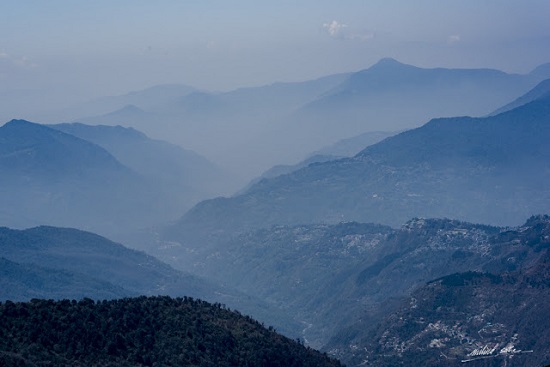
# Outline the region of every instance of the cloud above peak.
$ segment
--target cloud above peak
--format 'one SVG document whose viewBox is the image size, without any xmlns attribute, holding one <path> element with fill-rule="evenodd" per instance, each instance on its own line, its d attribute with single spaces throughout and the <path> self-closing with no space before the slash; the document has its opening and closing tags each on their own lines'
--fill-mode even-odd
<svg viewBox="0 0 550 367">
<path fill-rule="evenodd" d="M 447 41 L 448 44 L 454 44 L 460 42 L 460 35 L 456 34 L 458 35 L 452 35 L 448 36 Z"/>
<path fill-rule="evenodd" d="M 332 22 L 326 23 L 323 24 L 323 28 L 327 30 L 328 34 L 332 37 L 337 37 L 341 34 L 343 29 L 347 28 L 348 26 L 347 24 L 339 23 L 338 21 L 334 20 Z"/>
<path fill-rule="evenodd" d="M 366 41 L 371 39 L 375 36 L 374 32 L 358 30 L 348 26 L 349 25 L 335 20 L 331 21 L 323 24 L 323 29 L 327 32 L 330 37 L 337 39 Z"/>
</svg>

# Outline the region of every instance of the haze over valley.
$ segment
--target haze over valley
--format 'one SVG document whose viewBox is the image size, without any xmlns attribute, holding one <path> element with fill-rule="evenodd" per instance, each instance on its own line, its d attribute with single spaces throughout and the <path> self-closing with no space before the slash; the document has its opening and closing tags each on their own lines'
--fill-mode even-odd
<svg viewBox="0 0 550 367">
<path fill-rule="evenodd" d="M 0 366 L 68 365 L 181 366 L 542 366 L 550 364 L 550 143 L 550 4 L 543 1 L 482 3 L 426 1 L 415 5 L 403 2 L 249 2 L 132 2 L 81 4 L 59 0 L 47 5 L 39 2 L 0 4 L 0 120 Z"/>
</svg>

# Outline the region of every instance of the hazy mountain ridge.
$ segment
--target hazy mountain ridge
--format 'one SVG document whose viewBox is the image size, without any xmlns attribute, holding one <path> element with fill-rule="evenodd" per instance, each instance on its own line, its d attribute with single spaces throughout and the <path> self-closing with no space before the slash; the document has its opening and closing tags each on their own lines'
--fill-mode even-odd
<svg viewBox="0 0 550 367">
<path fill-rule="evenodd" d="M 93 117 L 89 114 L 74 115 L 71 120 L 94 124 L 133 126 L 154 138 L 176 143 L 198 152 L 218 164 L 240 174 L 244 184 L 276 164 L 289 164 L 302 160 L 310 153 L 337 141 L 367 132 L 410 129 L 432 118 L 461 115 L 483 116 L 523 94 L 542 80 L 550 76 L 542 67 L 539 72 L 522 75 L 505 73 L 490 69 L 426 69 L 403 64 L 395 60 L 384 59 L 369 68 L 351 73 L 333 75 L 304 82 L 282 83 L 223 92 L 191 91 L 176 98 L 170 93 L 165 100 L 154 99 L 152 104 L 129 103 L 136 106 L 129 111 L 122 104 L 110 114 L 102 112 Z"/>
<path fill-rule="evenodd" d="M 414 128 L 433 118 L 455 116 L 484 116 L 528 91 L 544 78 L 539 74 L 507 74 L 498 70 L 486 69 L 453 69 L 437 68 L 429 69 L 403 64 L 393 59 L 383 59 L 369 68 L 353 73 L 343 83 L 316 100 L 293 112 L 291 122 L 285 125 L 285 129 L 282 134 L 296 135 L 307 130 L 308 136 L 307 143 L 310 150 L 317 149 L 314 145 L 328 144 L 336 140 L 360 134 L 366 131 L 389 130 L 400 130 Z M 296 139 L 292 144 L 297 144 L 301 139 Z"/>
<path fill-rule="evenodd" d="M 23 120 L 13 120 L 0 127 L 1 151 L 1 168 L 5 175 L 19 175 L 24 172 L 36 176 L 73 175 L 84 174 L 95 169 L 123 170 L 125 168 L 105 150 L 96 145 L 89 142 L 49 128 Z"/>
<path fill-rule="evenodd" d="M 95 229 L 110 233 L 118 231 L 121 227 L 144 226 L 144 205 L 155 197 L 150 185 L 138 174 L 122 164 L 104 149 L 90 142 L 45 126 L 21 120 L 13 120 L 0 128 L 1 154 L 0 171 L 3 177 L 0 193 L 0 203 L 4 210 L 2 221 L 3 225 L 22 227 L 43 224 L 61 225 Z"/>
<path fill-rule="evenodd" d="M 336 160 L 343 158 L 342 156 L 322 155 L 313 155 L 308 158 L 293 165 L 278 165 L 274 166 L 263 173 L 258 177 L 252 180 L 242 189 L 235 193 L 236 196 L 246 193 L 250 188 L 264 179 L 268 179 L 288 174 L 315 163 L 319 163 Z"/>
<path fill-rule="evenodd" d="M 547 184 L 549 177 L 550 147 L 547 143 L 550 132 L 550 98 L 543 98 L 496 116 L 481 118 L 464 117 L 433 120 L 419 128 L 401 133 L 369 147 L 352 158 L 313 164 L 286 175 L 260 181 L 243 194 L 230 198 L 220 198 L 201 202 L 183 216 L 178 223 L 167 229 L 166 238 L 180 242 L 186 246 L 204 239 L 210 244 L 230 233 L 237 233 L 279 224 L 352 221 L 371 222 L 398 225 L 412 217 L 447 217 L 490 224 L 513 225 L 532 214 L 550 210 L 550 195 Z"/>
<path fill-rule="evenodd" d="M 545 63 L 534 68 L 530 73 L 530 75 L 539 76 L 541 76 L 545 78 L 546 79 L 550 73 L 550 63 Z"/>
<path fill-rule="evenodd" d="M 502 169 L 513 168 L 518 169 L 522 165 L 529 166 L 529 159 L 543 159 L 548 157 L 550 153 L 546 146 L 542 144 L 549 129 L 548 117 L 550 113 L 550 95 L 544 95 L 539 98 L 517 108 L 492 117 L 482 118 L 474 118 L 462 117 L 438 119 L 433 119 L 421 128 L 410 130 L 389 138 L 380 144 L 368 147 L 357 155 L 357 158 L 368 159 L 395 166 L 417 163 L 425 163 L 435 168 L 442 166 L 451 158 L 460 158 L 466 164 L 473 162 L 487 166 L 496 166 L 506 164 Z M 539 137 L 534 133 L 539 131 Z M 522 159 L 526 161 L 517 161 Z"/>
<path fill-rule="evenodd" d="M 0 172 L 4 180 L 0 187 L 1 219 L 3 225 L 22 228 L 44 224 L 80 228 L 123 239 L 128 233 L 175 219 L 199 200 L 231 192 L 236 187 L 230 175 L 195 153 L 165 142 L 150 139 L 142 133 L 130 128 L 76 124 L 46 126 L 22 120 L 14 120 L 0 127 Z"/>
<path fill-rule="evenodd" d="M 391 136 L 398 134 L 400 132 L 374 131 L 372 132 L 367 132 L 350 138 L 344 139 L 321 149 L 313 153 L 313 155 L 331 155 L 341 157 L 353 157 L 368 146 L 375 144 Z"/>
<path fill-rule="evenodd" d="M 79 275 L 80 277 L 113 285 L 124 291 L 123 295 L 154 294 L 160 291 L 168 289 L 180 279 L 180 286 L 185 289 L 185 277 L 167 265 L 144 253 L 129 249 L 95 234 L 74 229 L 43 226 L 24 230 L 14 230 L 6 228 L 0 228 L 0 255 L 6 259 L 24 265 L 33 265 Z M 193 282 L 200 286 L 200 281 L 188 275 L 189 290 L 193 289 Z M 86 297 L 96 298 L 92 293 Z M 6 299 L 17 300 L 6 295 Z"/>
<path fill-rule="evenodd" d="M 252 186 L 265 178 L 271 178 L 290 173 L 314 163 L 320 163 L 340 159 L 346 157 L 351 157 L 356 155 L 366 147 L 379 142 L 398 133 L 394 132 L 367 132 L 351 138 L 341 140 L 337 142 L 312 153 L 309 157 L 304 160 L 292 165 L 278 165 L 274 166 L 253 180 L 236 194 L 241 194 L 245 192 Z"/>
<path fill-rule="evenodd" d="M 193 151 L 159 140 L 150 139 L 143 133 L 137 130 L 120 126 L 95 125 L 95 126 L 78 123 L 66 123 L 64 124 L 48 125 L 53 128 L 92 142 L 104 148 L 114 156 L 122 163 L 142 175 L 163 185 L 162 191 L 168 191 L 174 200 L 179 197 L 178 205 L 182 211 L 194 204 L 197 200 L 232 193 L 235 188 L 230 174 L 222 170 L 211 162 Z"/>
<path fill-rule="evenodd" d="M 134 112 L 144 112 L 160 104 L 175 100 L 199 90 L 191 86 L 180 84 L 165 84 L 151 87 L 142 90 L 130 92 L 122 95 L 101 97 L 88 102 L 75 105 L 62 111 L 53 112 L 45 120 L 50 122 L 79 119 L 84 117 L 99 116 L 106 115 L 116 111 L 124 109 L 128 106 L 133 106 Z"/>
<path fill-rule="evenodd" d="M 534 88 L 526 94 L 522 96 L 508 104 L 498 109 L 490 115 L 496 115 L 500 113 L 508 111 L 533 101 L 544 97 L 550 94 L 550 79 L 546 79 L 541 82 Z"/>
<path fill-rule="evenodd" d="M 0 300 L 4 300 L 23 301 L 35 298 L 56 299 L 70 298 L 71 299 L 80 299 L 86 297 L 90 297 L 98 299 L 108 299 L 119 298 L 132 295 L 132 292 L 116 286 L 111 283 L 61 269 L 50 268 L 39 266 L 35 263 L 29 264 L 20 264 L 0 257 Z"/>
<path fill-rule="evenodd" d="M 250 145 L 254 145 L 255 154 L 273 154 L 267 149 L 256 150 L 256 142 L 263 134 L 268 133 L 291 111 L 314 99 L 319 95 L 341 82 L 348 74 L 336 74 L 310 81 L 290 83 L 279 83 L 253 88 L 243 88 L 227 92 L 194 91 L 176 98 L 167 99 L 147 108 L 142 108 L 139 103 L 134 105 L 144 111 L 140 114 L 135 111 L 127 111 L 119 110 L 111 115 L 102 114 L 96 117 L 76 117 L 73 119 L 92 124 L 100 124 L 133 126 L 153 137 L 162 139 L 188 147 L 204 155 L 218 163 L 229 164 L 227 156 L 231 154 L 231 166 L 235 169 L 240 166 L 250 167 L 250 151 L 240 155 L 239 151 Z M 245 164 L 239 163 L 238 159 L 245 160 Z M 274 164 L 279 160 L 271 159 Z M 258 147 L 266 142 L 262 141 Z"/>
</svg>

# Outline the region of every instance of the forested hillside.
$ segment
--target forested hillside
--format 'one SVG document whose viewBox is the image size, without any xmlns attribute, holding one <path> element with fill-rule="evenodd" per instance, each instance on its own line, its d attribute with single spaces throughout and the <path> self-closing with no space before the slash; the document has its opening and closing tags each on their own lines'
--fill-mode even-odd
<svg viewBox="0 0 550 367">
<path fill-rule="evenodd" d="M 278 334 L 274 329 L 265 327 L 251 318 L 230 310 L 219 304 L 212 304 L 191 298 L 141 297 L 109 301 L 95 302 L 89 299 L 78 301 L 60 301 L 36 300 L 26 303 L 7 302 L 0 304 L 0 366 L 181 366 L 290 366 L 308 366 L 315 367 L 342 366 L 339 362 Z"/>
</svg>

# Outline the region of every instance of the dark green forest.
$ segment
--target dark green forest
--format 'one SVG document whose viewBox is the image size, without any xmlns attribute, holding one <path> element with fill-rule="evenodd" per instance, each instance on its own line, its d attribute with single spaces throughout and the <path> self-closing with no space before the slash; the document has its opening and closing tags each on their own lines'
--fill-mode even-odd
<svg viewBox="0 0 550 367">
<path fill-rule="evenodd" d="M 23 303 L 5 302 L 0 304 L 0 366 L 263 366 L 342 366 L 339 362 L 299 343 L 280 335 L 271 327 L 267 328 L 258 322 L 218 303 L 213 304 L 193 298 L 143 297 L 104 301 L 95 301 L 90 299 L 57 301 L 36 299 Z"/>
</svg>

